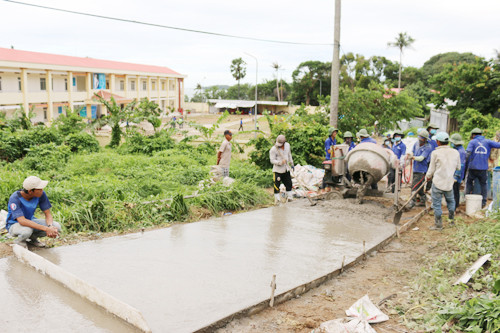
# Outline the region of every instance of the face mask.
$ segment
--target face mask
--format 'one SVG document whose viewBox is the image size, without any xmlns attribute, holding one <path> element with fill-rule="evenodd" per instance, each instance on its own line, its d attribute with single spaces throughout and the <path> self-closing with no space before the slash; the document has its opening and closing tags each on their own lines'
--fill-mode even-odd
<svg viewBox="0 0 500 333">
<path fill-rule="evenodd" d="M 419 137 L 419 142 L 420 146 L 424 145 L 425 141 L 425 139 L 420 139 Z"/>
<path fill-rule="evenodd" d="M 389 146 L 391 142 L 389 141 L 385 141 L 385 143 L 388 147 Z"/>
<path fill-rule="evenodd" d="M 401 139 L 401 137 L 396 137 L 393 139 L 397 142 L 399 142 Z"/>
<path fill-rule="evenodd" d="M 434 135 L 436 133 L 436 129 L 431 129 L 430 132 L 430 134 Z"/>
<path fill-rule="evenodd" d="M 453 149 L 454 148 L 456 147 L 454 143 L 450 143 L 450 145 Z"/>
<path fill-rule="evenodd" d="M 394 139 L 395 138 L 391 139 L 391 142 L 395 143 L 397 141 Z"/>
<path fill-rule="evenodd" d="M 345 138 L 345 142 L 346 144 L 350 144 L 352 142 L 352 138 Z"/>
</svg>

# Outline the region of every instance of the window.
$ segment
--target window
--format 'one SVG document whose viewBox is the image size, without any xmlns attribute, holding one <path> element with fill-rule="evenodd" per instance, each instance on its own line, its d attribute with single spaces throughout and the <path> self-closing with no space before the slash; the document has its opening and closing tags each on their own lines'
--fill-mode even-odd
<svg viewBox="0 0 500 333">
<path fill-rule="evenodd" d="M 147 82 L 148 81 L 144 80 L 142 82 L 142 90 L 145 91 L 147 90 Z"/>
<path fill-rule="evenodd" d="M 152 81 L 152 90 L 156 90 L 156 81 Z"/>
<path fill-rule="evenodd" d="M 2 79 L 0 76 L 0 91 L 2 91 Z"/>
<path fill-rule="evenodd" d="M 45 107 L 43 108 L 44 120 L 47 120 L 47 107 Z"/>
<path fill-rule="evenodd" d="M 164 80 L 161 84 L 161 90 L 165 90 L 165 83 Z"/>
<path fill-rule="evenodd" d="M 135 83 L 136 83 L 133 79 L 130 83 L 130 90 L 134 91 L 135 89 L 136 91 L 136 87 Z"/>
<path fill-rule="evenodd" d="M 18 79 L 18 90 L 21 91 L 22 90 L 21 79 L 20 77 L 16 78 Z"/>
<path fill-rule="evenodd" d="M 120 80 L 120 91 L 124 91 L 125 89 L 125 84 L 124 80 Z"/>
<path fill-rule="evenodd" d="M 54 90 L 54 80 L 52 77 L 51 82 L 51 88 L 53 92 Z"/>
<path fill-rule="evenodd" d="M 68 91 L 68 80 L 66 77 L 64 80 L 65 91 Z"/>
<path fill-rule="evenodd" d="M 40 90 L 45 91 L 46 89 L 46 78 L 40 78 Z"/>
<path fill-rule="evenodd" d="M 110 89 L 109 86 L 110 85 L 109 80 L 106 80 L 106 89 Z"/>
</svg>

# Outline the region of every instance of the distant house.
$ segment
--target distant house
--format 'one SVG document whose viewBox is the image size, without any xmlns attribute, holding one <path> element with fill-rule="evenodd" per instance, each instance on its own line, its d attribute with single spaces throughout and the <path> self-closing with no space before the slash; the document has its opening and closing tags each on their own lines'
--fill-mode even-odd
<svg viewBox="0 0 500 333">
<path fill-rule="evenodd" d="M 32 107 L 35 114 L 34 122 L 46 122 L 50 123 L 61 114 L 65 106 L 81 109 L 80 113 L 82 117 L 95 118 L 106 114 L 105 107 L 98 102 L 95 93 L 108 100 L 112 97 L 120 104 L 125 104 L 135 99 L 147 98 L 157 103 L 162 110 L 173 109 L 182 112 L 184 100 L 184 80 L 186 76 L 166 67 L 112 61 L 25 51 L 12 49 L 0 48 L 0 112 L 4 112 L 9 116 L 22 105 L 27 113 Z"/>
<path fill-rule="evenodd" d="M 248 114 L 255 109 L 255 101 L 241 100 L 230 100 L 212 99 L 208 99 L 209 107 L 209 113 L 216 113 L 223 112 L 227 110 L 230 113 L 240 112 L 243 114 Z M 265 110 L 266 110 L 274 114 L 283 113 L 288 113 L 289 110 L 288 106 L 288 102 L 268 101 L 257 101 L 257 109 L 260 114 Z"/>
<path fill-rule="evenodd" d="M 453 122 L 453 119 L 450 119 L 450 113 L 447 109 L 447 106 L 452 106 L 456 105 L 456 101 L 452 101 L 447 99 L 444 100 L 446 104 L 439 108 L 437 108 L 433 103 L 427 105 L 430 109 L 430 118 L 429 122 L 435 124 L 439 126 L 439 130 L 447 132 L 451 131 L 455 131 L 457 130 L 455 122 Z"/>
</svg>

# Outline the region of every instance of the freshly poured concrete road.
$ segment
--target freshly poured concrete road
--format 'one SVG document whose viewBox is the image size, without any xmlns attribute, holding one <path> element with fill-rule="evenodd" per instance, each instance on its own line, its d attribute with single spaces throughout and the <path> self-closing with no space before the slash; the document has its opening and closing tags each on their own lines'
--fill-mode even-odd
<svg viewBox="0 0 500 333">
<path fill-rule="evenodd" d="M 385 240 L 393 234 L 395 226 L 385 221 L 390 211 L 374 203 L 356 205 L 350 200 L 324 202 L 314 207 L 309 206 L 308 201 L 303 200 L 281 207 L 274 207 L 188 224 L 177 225 L 164 229 L 89 242 L 36 252 L 47 259 L 141 311 L 153 332 L 192 332 L 270 297 L 270 284 L 273 273 L 277 275 L 277 294 L 314 280 L 340 268 L 343 255 L 348 263 L 363 253 L 363 240 L 367 250 Z M 36 327 L 46 328 L 52 332 L 72 332 L 133 331 L 129 327 L 45 277 L 12 258 L 0 260 L 0 288 L 2 295 L 0 305 L 0 331 L 10 332 L 31 331 Z"/>
</svg>

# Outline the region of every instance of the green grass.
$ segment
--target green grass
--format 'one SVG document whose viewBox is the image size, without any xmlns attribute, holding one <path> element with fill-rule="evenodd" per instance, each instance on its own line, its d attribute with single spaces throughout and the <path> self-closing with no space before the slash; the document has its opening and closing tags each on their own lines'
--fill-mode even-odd
<svg viewBox="0 0 500 333">
<path fill-rule="evenodd" d="M 393 304 L 394 310 L 403 316 L 404 323 L 411 331 L 434 332 L 442 332 L 443 325 L 447 323 L 449 332 L 486 332 L 486 325 L 490 325 L 490 332 L 500 332 L 500 322 L 497 315 L 499 311 L 497 306 L 499 302 L 498 291 L 495 285 L 500 278 L 500 224 L 498 220 L 500 216 L 496 215 L 492 218 L 469 225 L 458 222 L 456 233 L 447 239 L 446 250 L 441 256 L 425 258 L 428 264 L 413 281 L 410 287 L 406 301 L 401 304 Z M 452 286 L 454 282 L 480 257 L 488 253 L 492 254 L 489 266 L 485 265 L 477 271 L 467 285 Z"/>
<path fill-rule="evenodd" d="M 39 171 L 30 170 L 22 160 L 11 163 L 1 162 L 0 167 L 0 207 L 6 210 L 9 197 L 16 190 L 20 189 L 24 178 L 29 175 L 35 175 L 50 180 L 46 192 L 53 206 L 52 211 L 55 219 L 62 223 L 69 232 L 97 231 L 99 232 L 118 231 L 163 224 L 190 219 L 190 206 L 204 207 L 214 213 L 224 210 L 237 210 L 268 203 L 271 199 L 260 186 L 269 186 L 272 180 L 271 171 L 260 171 L 247 162 L 235 160 L 231 167 L 231 176 L 237 180 L 230 188 L 218 186 L 200 192 L 200 197 L 183 201 L 182 196 L 190 195 L 199 190 L 198 182 L 209 177 L 210 165 L 215 164 L 215 154 L 204 153 L 190 146 L 180 146 L 175 148 L 161 151 L 150 156 L 139 154 L 121 154 L 114 150 L 110 149 L 95 153 L 72 154 L 64 165 L 56 169 Z M 226 192 L 213 194 L 221 189 Z"/>
</svg>

